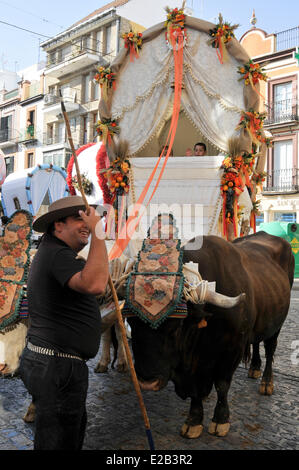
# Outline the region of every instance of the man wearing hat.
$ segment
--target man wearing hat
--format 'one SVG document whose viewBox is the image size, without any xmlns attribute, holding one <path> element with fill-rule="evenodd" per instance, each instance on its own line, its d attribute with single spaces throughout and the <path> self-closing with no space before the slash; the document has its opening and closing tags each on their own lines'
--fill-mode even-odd
<svg viewBox="0 0 299 470">
<path fill-rule="evenodd" d="M 89 213 L 84 212 L 85 207 L 83 199 L 79 196 L 69 196 L 56 201 L 50 205 L 47 213 L 37 218 L 33 224 L 34 230 L 45 233 L 31 265 L 28 278 L 27 291 L 30 321 L 27 336 L 27 344 L 21 357 L 20 370 L 21 377 L 32 398 L 36 409 L 34 450 L 41 450 L 80 450 L 83 444 L 86 422 L 86 399 L 88 384 L 88 368 L 85 361 L 96 355 L 100 344 L 100 315 L 96 295 L 104 294 L 108 278 L 108 260 L 101 219 L 98 212 L 91 206 Z M 76 256 L 87 243 L 90 235 L 90 247 L 87 262 Z"/>
</svg>

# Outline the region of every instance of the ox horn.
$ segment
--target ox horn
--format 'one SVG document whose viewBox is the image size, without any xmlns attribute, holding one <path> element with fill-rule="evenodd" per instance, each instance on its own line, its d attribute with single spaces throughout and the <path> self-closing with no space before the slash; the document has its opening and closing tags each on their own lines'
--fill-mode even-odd
<svg viewBox="0 0 299 470">
<path fill-rule="evenodd" d="M 226 296 L 222 294 L 208 290 L 207 290 L 205 298 L 205 302 L 208 302 L 214 305 L 224 308 L 231 308 L 237 305 L 243 300 L 245 299 L 246 295 L 245 293 L 242 293 L 236 297 L 232 297 Z"/>
</svg>

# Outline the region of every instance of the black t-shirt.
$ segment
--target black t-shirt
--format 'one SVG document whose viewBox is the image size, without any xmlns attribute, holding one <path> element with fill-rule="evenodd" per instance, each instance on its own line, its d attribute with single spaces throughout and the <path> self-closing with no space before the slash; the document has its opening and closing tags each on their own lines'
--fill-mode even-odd
<svg viewBox="0 0 299 470">
<path fill-rule="evenodd" d="M 100 339 L 100 323 L 101 319 L 98 305 L 95 295 L 83 294 L 71 289 L 67 285 L 68 280 L 76 273 L 84 269 L 85 261 L 81 259 L 76 259 L 77 255 L 68 245 L 54 236 L 46 234 L 42 241 L 30 267 L 27 286 L 27 292 L 29 312 L 29 321 L 28 338 L 33 344 L 50 347 L 66 353 L 79 355 L 86 359 L 94 357 L 99 349 Z"/>
</svg>

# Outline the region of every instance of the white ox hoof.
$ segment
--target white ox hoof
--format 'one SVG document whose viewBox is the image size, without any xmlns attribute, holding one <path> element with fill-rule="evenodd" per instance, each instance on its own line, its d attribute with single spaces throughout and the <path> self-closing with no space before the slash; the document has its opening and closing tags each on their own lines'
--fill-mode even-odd
<svg viewBox="0 0 299 470">
<path fill-rule="evenodd" d="M 208 431 L 209 434 L 215 435 L 219 437 L 223 437 L 227 435 L 229 431 L 230 427 L 230 423 L 219 424 L 212 421 L 209 426 Z"/>
<path fill-rule="evenodd" d="M 182 427 L 180 432 L 181 436 L 185 437 L 186 438 L 192 439 L 200 437 L 201 434 L 203 430 L 203 426 L 202 425 L 190 426 L 185 423 Z"/>
</svg>

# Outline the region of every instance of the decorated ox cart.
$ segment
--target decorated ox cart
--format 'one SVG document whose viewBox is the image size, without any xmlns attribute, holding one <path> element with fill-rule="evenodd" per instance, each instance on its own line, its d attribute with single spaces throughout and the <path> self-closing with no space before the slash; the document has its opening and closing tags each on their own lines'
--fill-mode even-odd
<svg viewBox="0 0 299 470">
<path fill-rule="evenodd" d="M 265 74 L 258 64 L 254 64 L 234 36 L 235 25 L 225 24 L 220 14 L 218 25 L 186 16 L 183 9 L 167 10 L 166 21 L 143 32 L 130 31 L 124 35 L 124 47 L 109 67 L 99 67 L 95 77 L 102 90 L 96 132 L 102 142 L 88 144 L 76 152 L 83 178 L 84 190 L 90 202 L 107 204 L 106 229 L 112 246 L 109 255 L 112 271 L 118 274 L 112 279 L 120 289 L 126 285 L 124 314 L 137 316 L 155 330 L 169 317 L 184 319 L 188 314 L 187 303 L 216 305 L 220 309 L 236 307 L 245 297 L 230 286 L 224 288 L 230 296 L 214 293 L 193 266 L 192 255 L 189 263 L 183 264 L 182 240 L 189 238 L 198 218 L 201 222 L 200 229 L 196 226 L 195 235 L 219 235 L 229 241 L 255 230 L 255 217 L 257 188 L 264 176 L 263 170 L 268 142 L 263 131 L 264 114 L 259 112 L 259 80 L 265 79 Z M 67 168 L 67 182 L 71 194 L 76 194 L 77 186 L 73 156 Z M 208 156 L 203 157 L 187 156 L 186 150 L 199 141 L 206 143 Z M 187 437 L 199 437 L 202 426 L 186 423 L 181 432 Z M 197 329 L 205 329 L 209 313 L 200 311 L 189 320 L 198 322 Z M 226 435 L 229 426 L 220 430 L 218 420 L 212 430 L 213 434 Z M 139 245 L 135 245 L 134 235 L 139 226 L 144 227 L 139 236 Z M 245 348 L 244 343 L 238 345 L 238 362 Z M 127 271 L 127 257 L 133 257 L 135 261 Z M 226 242 L 218 238 L 215 246 L 227 247 Z M 191 205 L 191 211 L 182 211 L 185 205 Z M 167 228 L 167 237 L 162 236 L 163 228 Z M 172 208 L 174 204 L 179 205 L 178 213 Z M 200 213 L 193 210 L 195 206 L 200 206 Z M 112 297 L 108 289 L 106 299 Z M 118 263 L 123 263 L 122 269 L 118 269 Z"/>
<path fill-rule="evenodd" d="M 168 10 L 167 20 L 141 33 L 132 31 L 124 35 L 125 45 L 109 68 L 100 67 L 94 78 L 103 89 L 99 106 L 100 119 L 96 128 L 102 144 L 89 144 L 78 151 L 79 165 L 85 175 L 85 184 L 91 183 L 90 200 L 113 205 L 118 212 L 118 218 L 122 216 L 123 197 L 127 206 L 157 204 L 196 204 L 202 207 L 202 234 L 215 234 L 231 239 L 255 230 L 255 215 L 258 203 L 256 199 L 257 186 L 262 182 L 266 150 L 269 143 L 263 131 L 264 114 L 259 112 L 259 79 L 265 79 L 265 74 L 258 64 L 253 64 L 246 52 L 235 38 L 233 31 L 237 27 L 223 22 L 221 14 L 217 25 L 183 15 L 183 10 Z M 208 157 L 186 157 L 186 150 L 199 141 L 206 143 Z M 76 193 L 72 181 L 75 171 L 72 158 L 68 167 L 68 181 L 71 192 Z M 194 222 L 194 218 L 181 214 L 184 228 Z M 148 227 L 151 221 L 147 218 L 141 221 L 141 226 Z M 124 151 L 123 142 L 129 143 Z M 159 150 L 164 147 L 164 155 Z"/>
<path fill-rule="evenodd" d="M 183 243 L 195 235 L 217 235 L 229 240 L 255 231 L 255 215 L 258 209 L 257 190 L 263 179 L 266 150 L 270 143 L 263 130 L 264 114 L 259 112 L 260 94 L 259 81 L 267 78 L 259 64 L 254 64 L 234 36 L 235 26 L 223 21 L 220 14 L 218 25 L 186 16 L 182 9 L 167 10 L 166 21 L 143 32 L 131 31 L 123 35 L 124 47 L 109 67 L 99 67 L 94 77 L 102 91 L 99 106 L 99 120 L 96 127 L 100 142 L 87 144 L 76 152 L 89 202 L 105 204 L 112 209 L 109 214 L 107 228 L 110 239 L 110 265 L 119 263 L 123 255 L 136 258 L 151 223 L 160 212 L 173 212 L 177 222 L 178 236 Z M 68 164 L 68 182 L 71 194 L 79 193 L 73 157 Z M 206 144 L 207 156 L 188 156 L 186 151 L 199 141 Z M 124 272 L 117 268 L 118 277 Z"/>
</svg>

